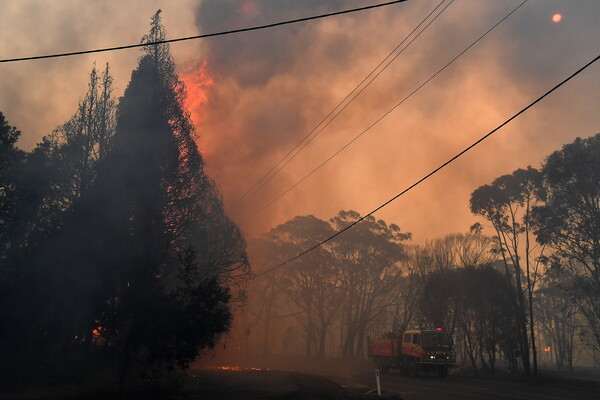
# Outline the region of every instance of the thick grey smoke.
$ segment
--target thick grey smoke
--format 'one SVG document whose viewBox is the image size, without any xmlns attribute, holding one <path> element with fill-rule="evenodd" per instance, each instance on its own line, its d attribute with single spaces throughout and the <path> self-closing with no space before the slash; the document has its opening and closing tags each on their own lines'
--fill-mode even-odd
<svg viewBox="0 0 600 400">
<path fill-rule="evenodd" d="M 275 77 L 288 73 L 296 66 L 303 53 L 309 50 L 318 40 L 320 23 L 299 23 L 294 25 L 219 38 L 210 42 L 208 60 L 217 67 L 220 75 L 231 77 L 242 87 L 263 86 Z M 357 0 L 348 1 L 338 0 L 324 2 L 317 0 L 298 1 L 294 0 L 209 0 L 201 3 L 197 13 L 196 21 L 201 32 L 206 33 L 268 24 L 281 21 L 300 18 L 355 7 L 365 3 Z M 349 18 L 360 18 L 356 16 Z"/>
</svg>

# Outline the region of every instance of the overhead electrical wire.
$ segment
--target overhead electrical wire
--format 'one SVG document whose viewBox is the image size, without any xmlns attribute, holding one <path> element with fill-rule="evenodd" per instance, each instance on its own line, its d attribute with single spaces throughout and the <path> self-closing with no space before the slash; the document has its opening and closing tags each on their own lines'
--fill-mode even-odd
<svg viewBox="0 0 600 400">
<path fill-rule="evenodd" d="M 525 4 L 529 0 L 524 0 L 473 42 L 447 63 L 434 74 L 422 83 L 415 89 L 392 107 L 357 135 L 320 164 L 291 186 L 268 203 L 262 207 L 246 219 L 254 218 L 277 201 L 299 185 L 347 148 L 353 143 L 365 134 L 416 93 L 473 47 L 498 26 Z"/>
<path fill-rule="evenodd" d="M 351 103 L 394 61 L 415 41 L 448 7 L 455 0 L 451 0 L 421 31 L 376 74 L 376 72 L 387 60 L 391 58 L 394 54 L 442 5 L 447 0 L 442 0 L 434 9 L 430 11 L 414 29 L 374 68 L 368 74 L 311 130 L 284 156 L 269 170 L 260 178 L 240 197 L 231 204 L 234 206 L 241 203 L 243 205 L 246 201 L 250 197 L 264 186 L 271 180 L 309 144 L 313 140 Z M 369 80 L 360 90 L 358 89 L 368 80 Z M 346 102 L 352 95 L 352 97 L 346 104 Z M 293 152 L 300 147 L 296 153 Z M 310 136 L 311 138 L 307 141 Z"/>
<path fill-rule="evenodd" d="M 344 228 L 293 257 L 262 272 L 254 275 L 255 278 L 268 274 L 296 260 L 321 246 L 335 238 L 396 200 L 400 197 L 428 179 L 435 174 L 481 143 L 495 133 L 538 103 L 546 97 L 578 75 L 600 59 L 600 54 L 593 59 L 581 67 L 576 71 L 567 77 L 509 118 L 497 127 L 483 136 L 436 168 L 367 214 L 361 217 Z"/>
<path fill-rule="evenodd" d="M 191 36 L 165 40 L 146 43 L 142 43 L 88 50 L 52 54 L 17 58 L 4 59 L 0 59 L 0 63 L 6 63 L 22 61 L 26 61 L 55 58 L 105 52 L 135 48 L 170 43 L 227 35 L 253 31 L 266 29 L 280 26 L 303 22 L 363 11 L 387 6 L 394 5 L 408 0 L 395 0 L 388 2 L 339 11 L 279 22 L 263 25 L 218 32 Z"/>
</svg>

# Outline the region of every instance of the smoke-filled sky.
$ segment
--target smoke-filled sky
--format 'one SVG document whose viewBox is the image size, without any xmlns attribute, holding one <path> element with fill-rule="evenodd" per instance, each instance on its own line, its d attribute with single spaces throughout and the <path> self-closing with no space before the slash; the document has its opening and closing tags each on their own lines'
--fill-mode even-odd
<svg viewBox="0 0 600 400">
<path fill-rule="evenodd" d="M 448 68 L 312 176 L 259 214 L 255 213 L 354 138 L 518 5 L 518 1 L 457 0 L 287 167 L 245 203 L 235 202 L 331 111 L 441 0 L 410 0 L 404 3 L 359 13 L 254 32 L 173 44 L 171 49 L 184 81 L 191 83 L 189 105 L 200 136 L 199 144 L 207 163 L 207 170 L 221 189 L 227 209 L 248 235 L 256 235 L 297 215 L 311 214 L 326 220 L 344 208 L 366 214 L 508 118 L 598 54 L 600 39 L 600 2 L 587 0 L 531 0 Z M 72 0 L 3 0 L 0 4 L 0 59 L 137 43 L 147 31 L 151 15 L 160 7 L 169 38 L 247 27 L 371 4 L 377 0 L 204 0 L 110 0 L 87 2 Z M 600 132 L 600 65 L 595 65 L 462 158 L 375 215 L 406 230 L 413 233 L 415 243 L 454 232 L 464 232 L 477 220 L 469 213 L 468 198 L 474 189 L 518 168 L 538 167 L 548 154 L 579 137 L 587 137 Z M 88 74 L 94 62 L 100 67 L 109 62 L 114 76 L 117 96 L 123 93 L 140 53 L 136 49 L 56 59 L 0 64 L 0 111 L 23 133 L 19 145 L 29 151 L 40 139 L 69 118 L 86 89 Z M 559 23 L 551 20 L 556 13 L 563 15 Z"/>
</svg>

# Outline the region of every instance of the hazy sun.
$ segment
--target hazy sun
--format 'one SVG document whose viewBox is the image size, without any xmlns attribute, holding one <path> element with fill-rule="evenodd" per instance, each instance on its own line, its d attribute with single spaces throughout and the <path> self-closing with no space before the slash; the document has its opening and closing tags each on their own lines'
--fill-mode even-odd
<svg viewBox="0 0 600 400">
<path fill-rule="evenodd" d="M 557 13 L 552 16 L 552 21 L 555 23 L 557 23 L 561 21 L 562 19 L 562 15 L 558 13 Z"/>
</svg>

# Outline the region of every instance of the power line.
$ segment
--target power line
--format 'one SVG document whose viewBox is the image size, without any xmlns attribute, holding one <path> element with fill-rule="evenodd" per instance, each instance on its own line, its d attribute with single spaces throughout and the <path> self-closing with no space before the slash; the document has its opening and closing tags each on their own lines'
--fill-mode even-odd
<svg viewBox="0 0 600 400">
<path fill-rule="evenodd" d="M 302 146 L 300 150 L 293 155 L 286 162 L 285 160 L 308 138 L 331 116 L 345 103 L 348 98 L 360 88 L 398 49 L 416 30 L 447 0 L 443 0 L 400 42 L 375 68 L 374 68 L 363 78 L 361 82 L 357 85 L 306 135 L 283 157 L 245 193 L 237 200 L 232 204 L 234 205 L 240 202 L 253 191 L 258 190 L 262 187 L 269 181 L 297 155 L 304 148 L 332 121 L 363 91 L 408 47 L 408 45 L 380 70 L 378 74 L 368 82 L 341 110 L 335 114 L 328 123 L 324 126 L 306 143 Z M 436 19 L 441 14 L 440 12 L 428 25 Z M 453 0 L 443 9 L 445 10 L 454 0 Z M 285 162 L 280 168 L 276 168 L 284 162 Z"/>
<path fill-rule="evenodd" d="M 198 35 L 159 41 L 119 46 L 89 50 L 51 54 L 46 55 L 6 59 L 0 59 L 0 63 L 6 63 L 13 62 L 55 58 L 79 55 L 120 50 L 170 43 L 213 37 L 253 31 L 271 28 L 291 24 L 319 19 L 362 11 L 393 5 L 407 1 L 408 0 L 397 0 L 351 9 L 334 12 L 296 19 L 283 21 L 264 25 L 238 29 Z"/>
<path fill-rule="evenodd" d="M 442 0 L 389 54 L 372 70 L 363 79 L 359 84 L 355 87 L 309 132 L 281 159 L 249 189 L 231 205 L 234 206 L 240 203 L 244 204 L 246 199 L 251 197 L 255 193 L 263 187 L 270 181 L 305 148 L 334 120 L 393 62 L 443 13 L 454 0 L 451 0 L 419 33 L 376 74 L 375 73 L 429 18 L 446 0 Z M 372 76 L 373 76 L 358 92 L 356 91 Z M 354 93 L 354 95 L 342 108 L 342 106 Z M 316 132 L 307 142 L 306 140 L 316 131 Z M 296 153 L 293 152 L 300 147 Z"/>
<path fill-rule="evenodd" d="M 498 26 L 507 19 L 529 0 L 524 0 L 511 11 L 490 28 L 477 39 L 463 50 L 434 74 L 425 81 L 371 124 L 351 140 L 298 181 L 261 208 L 248 218 L 253 218 L 269 207 L 315 173 L 330 161 L 342 152 L 384 119 L 397 108 L 405 102 L 416 93 L 473 47 Z"/>
<path fill-rule="evenodd" d="M 589 67 L 600 59 L 600 54 L 556 85 L 494 129 L 440 165 L 417 181 L 364 216 L 358 219 L 339 231 L 293 257 L 258 274 L 254 275 L 254 278 L 262 276 L 282 267 L 312 251 L 335 238 L 391 203 L 435 174 L 475 147 L 535 105 Z"/>
</svg>

